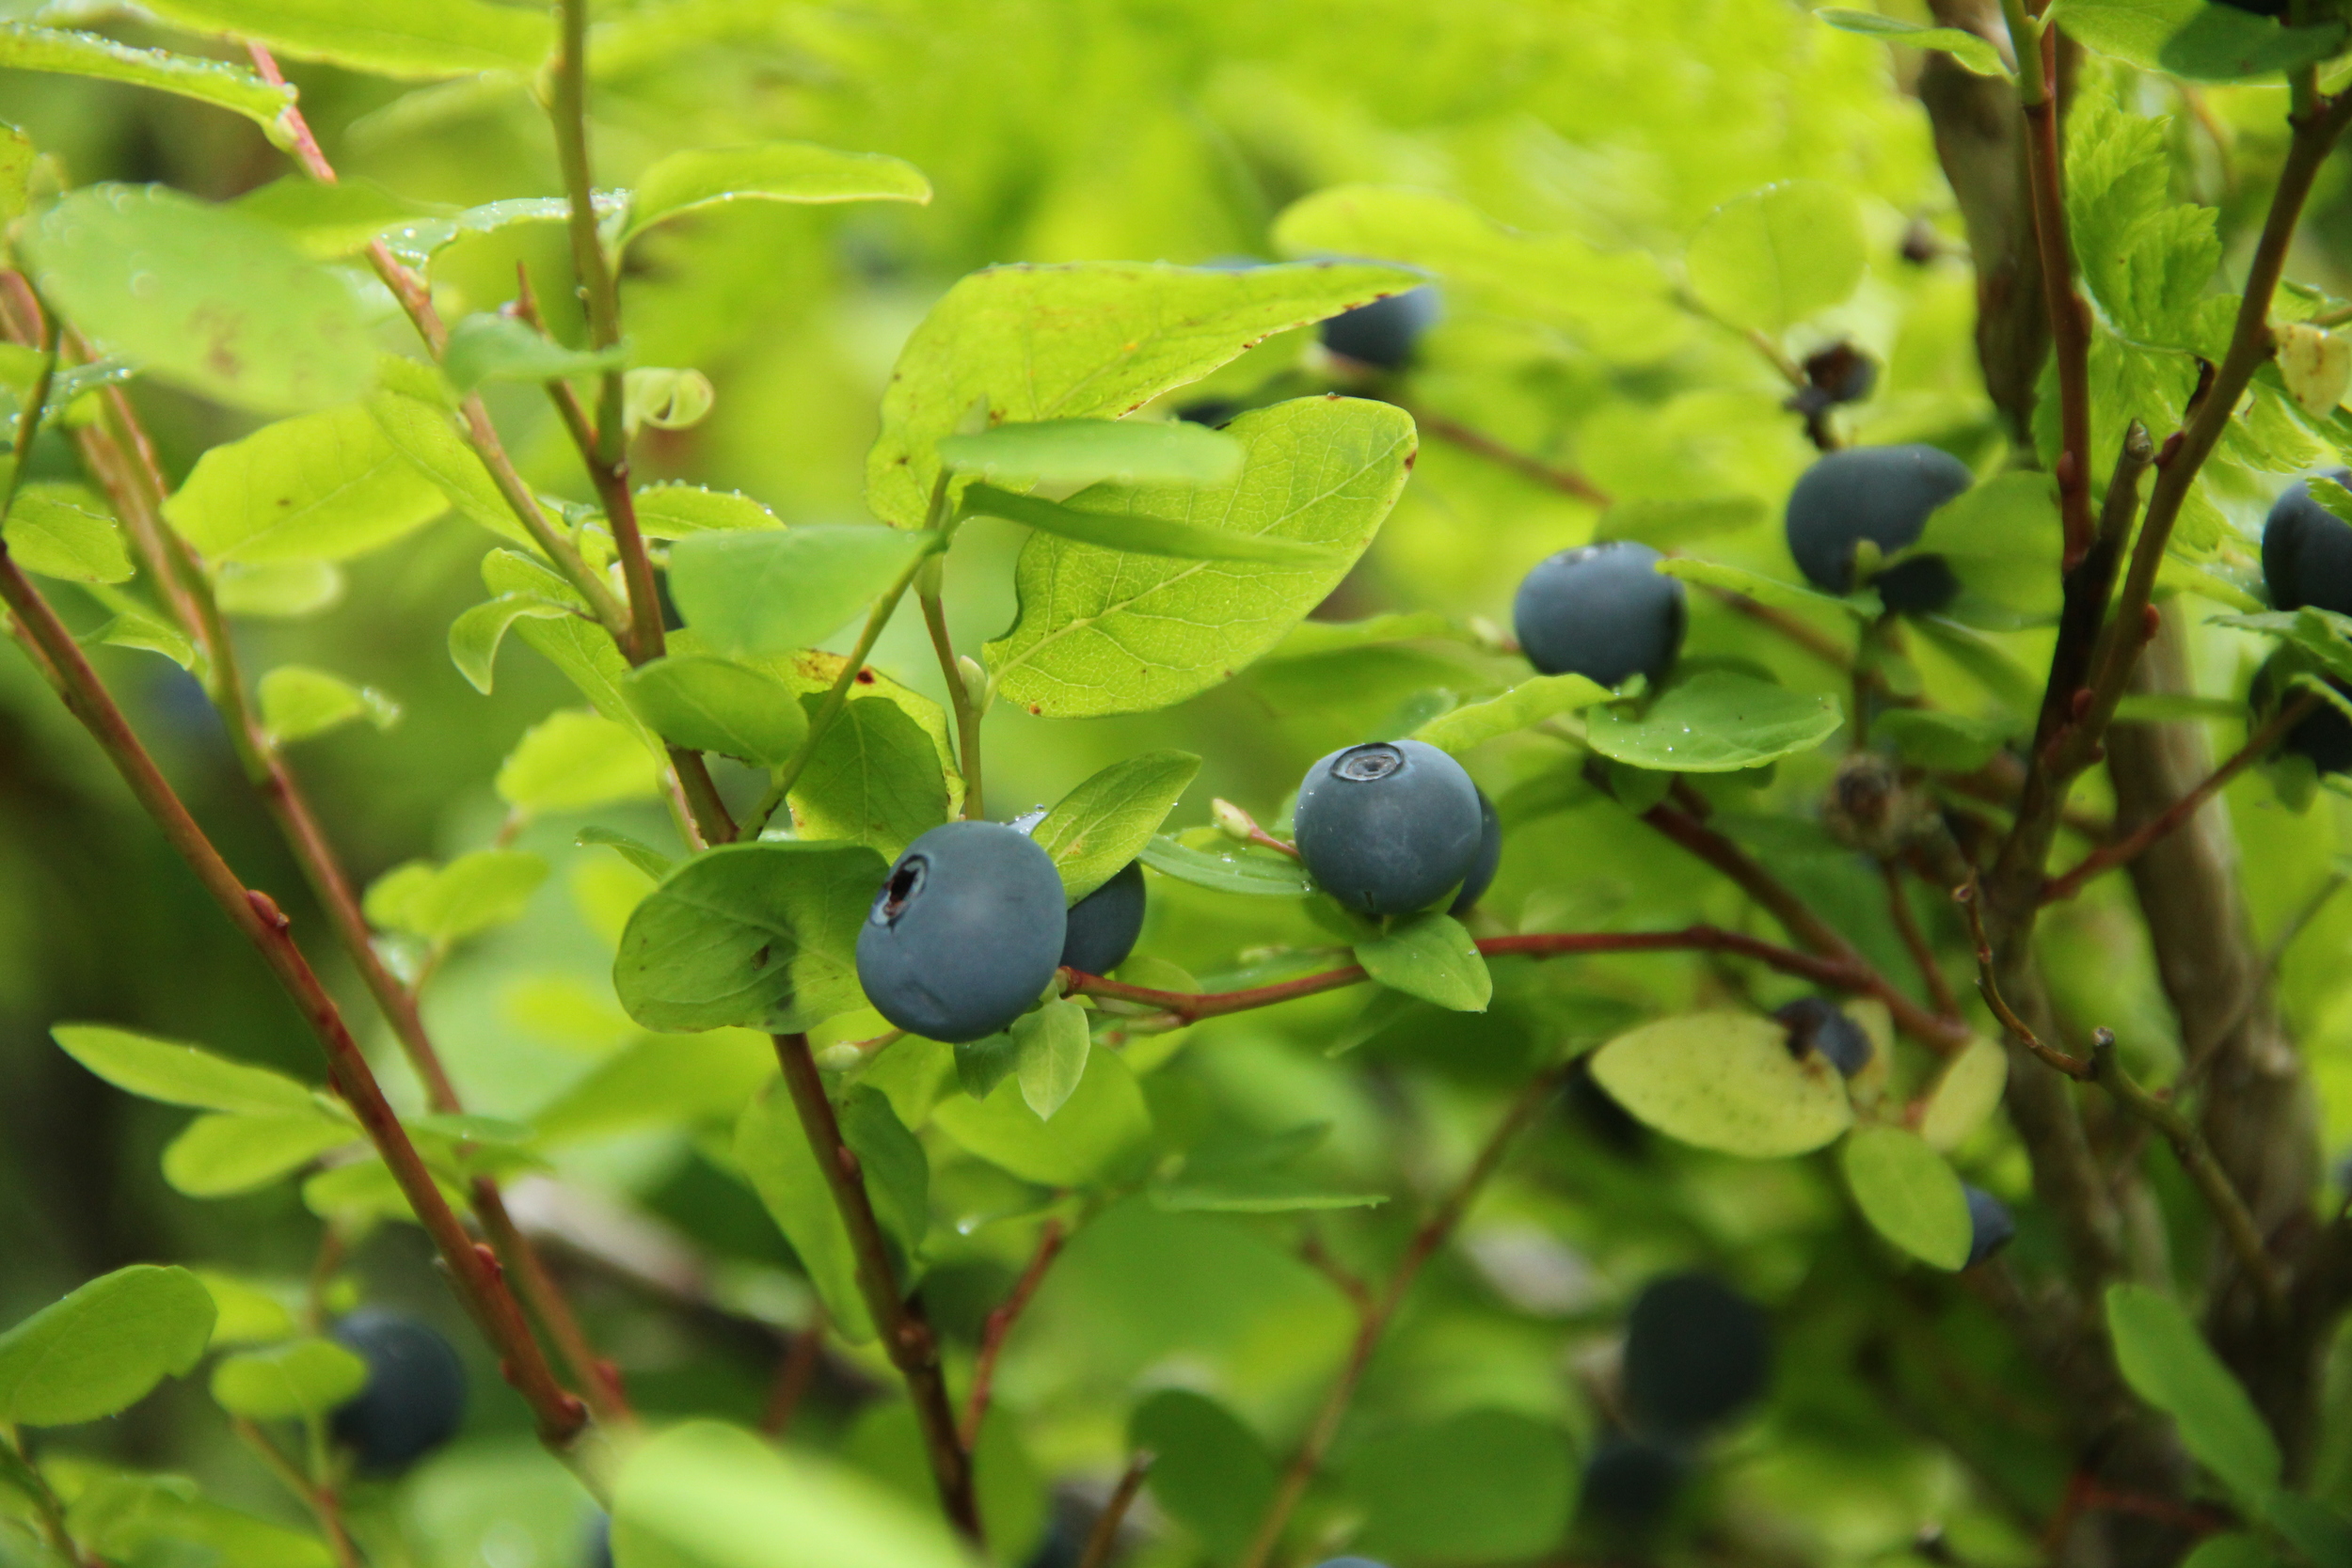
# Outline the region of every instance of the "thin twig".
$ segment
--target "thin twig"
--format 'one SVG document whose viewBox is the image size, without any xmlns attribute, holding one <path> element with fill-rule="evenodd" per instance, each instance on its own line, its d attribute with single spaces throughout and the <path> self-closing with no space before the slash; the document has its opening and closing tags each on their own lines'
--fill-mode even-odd
<svg viewBox="0 0 2352 1568">
<path fill-rule="evenodd" d="M 2182 1167 L 2199 1189 L 2237 1259 L 2271 1313 L 2283 1316 L 2287 1304 L 2284 1282 L 2266 1250 L 2259 1227 L 2227 1173 L 2221 1168 L 2196 1125 L 2169 1101 L 2145 1089 L 2121 1066 L 2112 1031 L 2103 1028 L 2093 1033 L 2089 1076 L 2106 1089 L 2124 1110 L 2155 1129 L 2171 1145 Z"/>
<path fill-rule="evenodd" d="M 2044 904 L 2073 898 L 2090 879 L 2127 863 L 2192 818 L 2201 808 L 2247 768 L 2268 753 L 2274 745 L 2323 700 L 2317 692 L 2304 691 L 2287 704 L 2247 741 L 2240 750 L 2164 811 L 2129 834 L 2095 849 L 2063 874 L 2047 881 L 2042 895 Z"/>
<path fill-rule="evenodd" d="M 784 1080 L 852 1245 L 860 1291 L 882 1345 L 907 1386 L 943 1509 L 952 1526 L 975 1544 L 982 1539 L 970 1458 L 959 1436 L 941 1366 L 937 1341 L 918 1302 L 905 1297 L 896 1277 L 887 1244 L 866 1186 L 859 1159 L 844 1137 L 804 1034 L 780 1034 L 772 1037 Z"/>
<path fill-rule="evenodd" d="M 1891 921 L 1920 974 L 1938 1014 L 1947 1018 L 1960 1017 L 1959 1002 L 1916 919 L 1916 915 L 1909 902 L 1904 874 L 1899 863 L 1884 859 L 1879 863 L 1887 895 Z"/>
<path fill-rule="evenodd" d="M 2043 1063 L 2072 1079 L 2088 1080 L 2091 1074 L 2091 1064 L 2045 1044 L 2014 1010 L 2003 995 L 1996 979 L 1994 949 L 1983 920 L 1981 891 L 1973 883 L 1956 890 L 1953 895 L 1963 911 L 1972 938 L 1979 973 L 1979 989 L 1989 1009 L 2018 1042 Z"/>
<path fill-rule="evenodd" d="M 1739 592 L 1711 584 L 1697 584 L 1705 592 L 1734 611 L 1756 622 L 1842 673 L 1852 671 L 1854 657 L 1833 639 L 1792 615 Z"/>
<path fill-rule="evenodd" d="M 975 1451 L 991 1398 L 995 1369 L 1006 1340 L 1037 1292 L 1067 1237 L 1060 1220 L 1049 1217 L 1044 1223 L 1035 1253 L 1007 1299 L 988 1314 L 970 1390 L 958 1433 L 965 1451 Z"/>
<path fill-rule="evenodd" d="M 389 1104 L 332 998 L 290 934 L 290 922 L 268 895 L 247 888 L 220 855 L 161 772 L 64 624 L 0 544 L 0 594 L 21 637 L 37 646 L 66 706 L 100 745 L 140 803 L 226 914 L 254 946 L 316 1035 L 326 1057 L 330 1084 L 355 1114 L 442 1257 L 462 1299 L 503 1359 L 509 1378 L 535 1412 L 542 1438 L 559 1453 L 567 1453 L 589 1418 L 585 1406 L 559 1385 L 494 1257 L 469 1239 Z"/>
<path fill-rule="evenodd" d="M 1419 1274 L 1452 1234 L 1477 1192 L 1495 1170 L 1514 1135 L 1530 1120 L 1565 1077 L 1565 1065 L 1554 1065 L 1536 1074 L 1497 1124 L 1463 1176 L 1416 1231 L 1376 1300 L 1362 1313 L 1349 1356 L 1288 1466 L 1248 1547 L 1240 1560 L 1240 1568 L 1264 1568 L 1296 1508 L 1320 1467 L 1388 1326 Z"/>
<path fill-rule="evenodd" d="M 1136 1452 L 1093 1526 L 1076 1568 L 1106 1568 L 1117 1547 L 1120 1528 L 1157 1456 L 1150 1449 Z"/>
<path fill-rule="evenodd" d="M 1549 463 L 1457 420 L 1416 405 L 1403 405 L 1422 432 L 1438 437 L 1534 482 L 1604 509 L 1612 503 L 1612 496 L 1576 469 Z"/>
<path fill-rule="evenodd" d="M 786 1433 L 811 1386 L 819 1364 L 826 1324 L 821 1308 L 816 1308 L 808 1324 L 792 1335 L 780 1361 L 769 1398 L 756 1429 L 767 1437 L 781 1438 Z"/>
<path fill-rule="evenodd" d="M 930 641 L 937 658 L 955 718 L 964 785 L 962 815 L 966 820 L 978 820 L 984 816 L 980 724 L 983 715 L 957 662 L 938 588 L 930 578 L 919 576 L 914 589 Z"/>
<path fill-rule="evenodd" d="M 362 1568 L 364 1561 L 355 1545 L 343 1522 L 340 1498 L 331 1487 L 312 1483 L 252 1419 L 232 1416 L 230 1425 L 236 1436 L 257 1454 L 274 1476 L 308 1508 L 318 1524 L 340 1568 Z"/>
</svg>

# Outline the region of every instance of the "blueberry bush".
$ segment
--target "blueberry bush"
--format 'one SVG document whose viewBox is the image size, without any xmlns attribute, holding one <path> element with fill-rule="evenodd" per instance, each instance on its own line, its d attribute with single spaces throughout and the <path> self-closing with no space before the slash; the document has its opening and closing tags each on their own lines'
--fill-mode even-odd
<svg viewBox="0 0 2352 1568">
<path fill-rule="evenodd" d="M 2352 1137 L 2352 471 L 2351 12 L 2341 0 L 1891 0 L 1870 12 L 1772 0 L 17 0 L 0 22 L 0 1568 L 1581 1568 L 1607 1564 L 2342 1568 L 2352 1563 L 2352 1203 L 2328 1154 Z"/>
</svg>

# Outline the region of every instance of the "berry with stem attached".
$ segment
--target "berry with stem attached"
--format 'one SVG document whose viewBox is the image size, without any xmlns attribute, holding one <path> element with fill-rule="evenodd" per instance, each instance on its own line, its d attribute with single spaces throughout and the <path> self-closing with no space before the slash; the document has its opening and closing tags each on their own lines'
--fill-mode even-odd
<svg viewBox="0 0 2352 1568">
<path fill-rule="evenodd" d="M 2282 611 L 2308 606 L 2352 615 L 2352 527 L 2313 498 L 2309 482 L 2298 481 L 2280 495 L 2267 515 L 2261 545 L 2261 566 L 2272 606 Z M 2352 485 L 2352 470 L 2339 470 L 2328 476 L 2341 484 Z"/>
<path fill-rule="evenodd" d="M 1922 444 L 1836 450 L 1819 458 L 1792 488 L 1786 513 L 1787 542 L 1791 554 L 1809 582 L 1839 595 L 1853 590 L 1855 552 L 1866 540 L 1888 557 L 1917 541 L 1936 509 L 1970 489 L 1974 478 L 1967 467 L 1950 454 Z M 1930 614 L 1947 605 L 1958 593 L 1958 579 L 1940 555 L 1914 555 L 1882 571 L 1873 582 L 1888 610 Z"/>
<path fill-rule="evenodd" d="M 1429 908 L 1465 883 L 1477 863 L 1483 842 L 1484 818 L 1477 787 L 1454 758 L 1426 743 L 1406 739 L 1353 746 L 1329 753 L 1310 768 L 1299 789 L 1295 817 L 1295 839 L 1302 862 L 1318 885 L 1351 911 L 1371 915 L 1406 914 Z"/>
<path fill-rule="evenodd" d="M 961 821 L 932 829 L 914 840 L 893 866 L 860 929 L 856 951 L 859 979 L 870 1003 L 896 1027 L 930 1038 L 962 1044 L 1000 1031 L 1039 999 L 1058 965 L 1068 927 L 1062 883 L 1050 857 L 1025 834 L 997 822 Z"/>
<path fill-rule="evenodd" d="M 1777 1009 L 1773 1016 L 1788 1027 L 1791 1052 L 1801 1056 L 1807 1051 L 1818 1053 L 1845 1077 L 1851 1078 L 1867 1067 L 1875 1049 L 1867 1033 L 1836 1005 L 1821 997 L 1803 997 Z"/>
</svg>

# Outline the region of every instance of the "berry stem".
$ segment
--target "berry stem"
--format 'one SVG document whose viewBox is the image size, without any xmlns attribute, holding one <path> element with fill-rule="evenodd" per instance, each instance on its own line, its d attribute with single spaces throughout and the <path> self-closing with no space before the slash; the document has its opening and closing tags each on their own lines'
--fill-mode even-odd
<svg viewBox="0 0 2352 1568">
<path fill-rule="evenodd" d="M 1547 462 L 1458 420 L 1414 404 L 1401 404 L 1421 430 L 1545 486 L 1604 509 L 1613 502 L 1611 495 L 1578 470 Z"/>
<path fill-rule="evenodd" d="M 1406 1251 L 1376 1296 L 1361 1308 L 1350 1354 L 1285 1471 L 1249 1546 L 1240 1560 L 1240 1568 L 1265 1568 L 1304 1494 L 1319 1469 L 1387 1328 L 1420 1272 L 1451 1236 L 1475 1195 L 1494 1172 L 1512 1139 L 1561 1083 L 1567 1069 L 1560 1063 L 1536 1073 L 1503 1116 L 1461 1177 L 1414 1232 Z"/>
<path fill-rule="evenodd" d="M 1140 1450 L 1134 1455 L 1090 1531 L 1077 1568 L 1107 1568 L 1118 1547 L 1120 1528 L 1157 1457 L 1152 1450 Z"/>
<path fill-rule="evenodd" d="M 1060 1220 L 1049 1217 L 1044 1223 L 1035 1253 L 1008 1298 L 991 1312 L 986 1321 L 972 1384 L 958 1433 L 966 1451 L 975 1451 L 993 1389 L 994 1371 L 1006 1339 L 1041 1284 L 1045 1275 L 1060 1252 L 1067 1233 Z"/>
<path fill-rule="evenodd" d="M 805 1034 L 777 1034 L 772 1038 L 782 1075 L 851 1243 L 860 1291 L 884 1350 L 905 1382 L 945 1513 L 958 1532 L 977 1544 L 982 1535 L 968 1452 L 960 1438 L 956 1418 L 950 1406 L 936 1339 L 918 1300 L 903 1295 L 856 1156 L 843 1135 Z"/>
</svg>

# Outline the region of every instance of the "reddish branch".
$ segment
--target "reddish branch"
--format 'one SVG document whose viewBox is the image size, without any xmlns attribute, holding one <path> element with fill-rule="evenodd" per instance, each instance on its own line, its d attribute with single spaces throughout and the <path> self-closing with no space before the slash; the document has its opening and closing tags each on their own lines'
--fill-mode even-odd
<svg viewBox="0 0 2352 1568">
<path fill-rule="evenodd" d="M 2287 704 L 2235 753 L 2168 808 L 2124 837 L 2094 849 L 2069 870 L 2045 883 L 2042 897 L 2045 904 L 2073 898 L 2089 880 L 2127 863 L 2186 822 L 2238 774 L 2268 753 L 2280 738 L 2324 700 L 2317 692 L 2304 691 Z"/>
<path fill-rule="evenodd" d="M 504 1374 L 532 1407 L 543 1439 L 560 1451 L 567 1450 L 589 1418 L 585 1405 L 559 1385 L 494 1254 L 469 1237 L 389 1102 L 335 1004 L 290 934 L 290 923 L 270 895 L 245 886 L 199 826 L 137 737 L 66 626 L 0 545 L 0 592 L 20 639 L 29 643 L 67 707 L 99 743 L 139 801 L 226 914 L 255 947 L 315 1034 L 326 1056 L 330 1085 L 351 1108 L 437 1247 L 466 1306 L 502 1359 Z"/>
<path fill-rule="evenodd" d="M 1093 1527 L 1076 1568 L 1106 1568 L 1117 1547 L 1120 1528 L 1157 1457 L 1148 1449 L 1135 1454 Z"/>
<path fill-rule="evenodd" d="M 1880 865 L 1888 898 L 1890 918 L 1928 989 L 1938 1014 L 1950 1019 L 1960 1016 L 1958 1000 L 1938 963 L 1931 944 L 1928 942 L 1910 903 L 1903 869 L 1897 862 L 1882 860 Z"/>
<path fill-rule="evenodd" d="M 820 1360 L 825 1323 L 819 1308 L 807 1325 L 791 1336 L 756 1430 L 771 1438 L 783 1436 L 811 1386 Z"/>
<path fill-rule="evenodd" d="M 1612 496 L 1576 469 L 1552 465 L 1455 420 L 1411 405 L 1406 410 L 1422 432 L 1437 436 L 1542 485 L 1604 509 L 1612 503 Z"/>
<path fill-rule="evenodd" d="M 958 1433 L 965 1451 L 975 1451 L 991 1397 L 995 1370 L 1005 1340 L 1032 1300 L 1067 1238 L 1060 1220 L 1050 1218 L 1044 1222 L 1037 1249 L 1009 1297 L 988 1315 L 976 1364 L 973 1382 Z"/>
<path fill-rule="evenodd" d="M 1373 1356 L 1403 1300 L 1422 1269 L 1453 1233 L 1473 1197 L 1495 1170 L 1512 1139 L 1560 1084 L 1566 1069 L 1561 1065 L 1537 1074 L 1505 1113 L 1461 1178 L 1420 1227 L 1381 1291 L 1363 1307 L 1349 1355 L 1283 1475 L 1248 1548 L 1240 1560 L 1240 1568 L 1264 1568 L 1311 1482 L 1319 1470 Z"/>
<path fill-rule="evenodd" d="M 889 1248 L 864 1181 L 860 1161 L 843 1135 L 804 1034 L 778 1034 L 772 1040 L 787 1089 L 850 1242 L 860 1292 L 884 1349 L 907 1386 L 944 1512 L 954 1528 L 977 1544 L 982 1534 L 969 1455 L 961 1440 L 946 1390 L 936 1338 L 920 1306 L 902 1292 L 892 1264 Z"/>
</svg>

